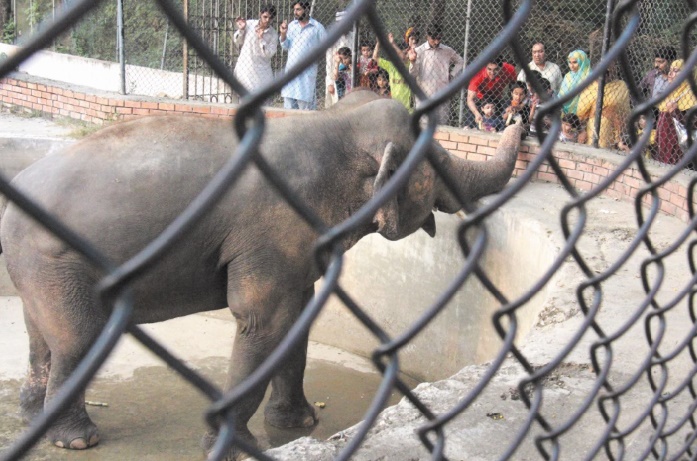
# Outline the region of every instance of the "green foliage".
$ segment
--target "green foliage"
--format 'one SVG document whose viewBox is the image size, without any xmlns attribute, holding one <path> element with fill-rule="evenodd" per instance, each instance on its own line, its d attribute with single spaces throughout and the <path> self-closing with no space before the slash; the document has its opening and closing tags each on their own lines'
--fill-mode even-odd
<svg viewBox="0 0 697 461">
<path fill-rule="evenodd" d="M 10 20 L 4 24 L 2 28 L 2 34 L 0 37 L 0 42 L 9 43 L 14 43 L 16 36 L 16 23 L 12 20 Z"/>
</svg>

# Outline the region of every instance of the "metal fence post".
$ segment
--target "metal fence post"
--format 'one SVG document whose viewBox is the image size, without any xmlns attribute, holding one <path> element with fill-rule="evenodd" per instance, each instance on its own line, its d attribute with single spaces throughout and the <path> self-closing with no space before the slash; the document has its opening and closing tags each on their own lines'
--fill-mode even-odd
<svg viewBox="0 0 697 461">
<path fill-rule="evenodd" d="M 594 126 L 592 144 L 594 148 L 599 148 L 599 137 L 603 104 L 604 100 L 604 93 L 606 81 L 606 75 L 604 74 L 599 77 L 594 120 L 593 119 Z M 608 0 L 607 5 L 606 17 L 603 36 L 603 40 L 601 48 L 601 60 L 605 55 L 608 50 L 611 33 L 611 18 L 614 7 L 614 0 Z"/>
<path fill-rule="evenodd" d="M 464 63 L 463 72 L 467 65 L 468 61 L 469 34 L 470 30 L 470 18 L 471 14 L 472 0 L 468 0 L 465 21 L 465 35 L 463 48 L 463 61 Z M 464 106 L 466 99 L 467 92 L 466 88 L 462 87 L 460 94 L 459 114 L 458 123 L 458 127 L 463 127 Z"/>
<path fill-rule="evenodd" d="M 117 0 L 117 43 L 118 55 L 120 70 L 120 94 L 126 94 L 126 79 L 125 64 L 124 29 L 123 6 L 123 0 Z"/>
<path fill-rule="evenodd" d="M 189 98 L 189 70 L 188 47 L 188 41 L 184 40 L 182 44 L 182 62 L 183 66 L 182 75 L 182 95 L 183 99 L 188 100 Z M 183 0 L 183 15 L 186 22 L 188 23 L 189 19 L 189 0 Z"/>
</svg>

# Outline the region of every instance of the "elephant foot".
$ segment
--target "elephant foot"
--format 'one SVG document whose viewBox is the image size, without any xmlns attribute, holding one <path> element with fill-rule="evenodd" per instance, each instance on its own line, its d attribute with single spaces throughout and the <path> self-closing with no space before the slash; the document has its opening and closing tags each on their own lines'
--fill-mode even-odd
<svg viewBox="0 0 697 461">
<path fill-rule="evenodd" d="M 201 443 L 201 445 L 209 459 L 214 445 L 217 439 L 217 433 L 210 430 L 204 434 Z M 231 446 L 223 459 L 225 461 L 240 461 L 249 458 L 249 455 L 236 446 Z M 257 448 L 257 442 L 255 437 L 245 428 L 245 430 L 237 430 L 236 436 Z"/>
<path fill-rule="evenodd" d="M 45 397 L 46 389 L 45 387 L 38 388 L 30 386 L 23 385 L 20 391 L 20 413 L 24 423 L 28 424 L 43 412 L 44 401 Z"/>
<path fill-rule="evenodd" d="M 275 427 L 282 428 L 308 428 L 314 426 L 318 421 L 318 416 L 314 408 L 306 401 L 304 405 L 298 406 L 294 406 L 274 404 L 270 402 L 265 409 L 265 419 L 267 423 Z"/>
<path fill-rule="evenodd" d="M 52 427 L 48 432 L 47 436 L 52 443 L 58 447 L 62 448 L 78 450 L 83 450 L 91 447 L 97 445 L 100 439 L 97 427 L 87 417 L 87 421 L 81 421 L 76 424 L 64 423 L 61 425 Z"/>
</svg>

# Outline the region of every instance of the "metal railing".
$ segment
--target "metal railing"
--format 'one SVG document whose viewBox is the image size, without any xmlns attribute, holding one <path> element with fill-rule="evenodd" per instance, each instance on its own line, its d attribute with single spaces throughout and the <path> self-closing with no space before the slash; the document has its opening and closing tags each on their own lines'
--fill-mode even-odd
<svg viewBox="0 0 697 461">
<path fill-rule="evenodd" d="M 694 240 L 689 240 L 696 223 L 693 205 L 695 178 L 688 185 L 689 223 L 671 245 L 659 251 L 651 238 L 650 227 L 660 214 L 658 188 L 678 174 L 693 158 L 697 149 L 690 141 L 684 156 L 659 179 L 654 181 L 646 168 L 644 155 L 655 119 L 651 108 L 686 80 L 697 95 L 693 72 L 697 59 L 692 40 L 697 15 L 694 2 L 685 3 L 691 13 L 682 17 L 680 53 L 686 64 L 665 93 L 647 100 L 631 77 L 625 81 L 635 105 L 626 124 L 632 127 L 643 114 L 647 125 L 640 137 L 635 130 L 627 130 L 632 147 L 622 163 L 595 188 L 583 194 L 576 191 L 552 154 L 562 128 L 560 108 L 616 64 L 625 76 L 636 75 L 628 50 L 642 25 L 643 1 L 621 1 L 611 13 L 612 43 L 584 82 L 560 99 L 543 98 L 540 115 L 549 116 L 550 126 L 544 131 L 542 116 L 536 119 L 540 148 L 526 172 L 494 199 L 483 206 L 461 201 L 467 216 L 459 230 L 461 248 L 467 260 L 448 291 L 408 331 L 391 339 L 337 282 L 343 260 L 341 238 L 371 219 L 380 205 L 394 195 L 420 160 L 432 161 L 423 147 L 433 136 L 437 127 L 433 113 L 439 105 L 460 94 L 477 71 L 502 52 L 509 54 L 518 66 L 526 67 L 530 52 L 518 38 L 528 24 L 537 2 L 505 0 L 502 4 L 503 27 L 491 26 L 497 33 L 486 46 L 482 45 L 473 62 L 444 89 L 427 98 L 413 79 L 406 79 L 413 92 L 425 101 L 412 112 L 412 128 L 418 140 L 403 166 L 397 170 L 388 184 L 356 213 L 340 225 L 327 229 L 315 216 L 311 209 L 292 194 L 281 173 L 270 169 L 257 150 L 266 126 L 261 106 L 307 66 L 324 57 L 326 51 L 359 20 L 375 35 L 394 61 L 399 60 L 388 44 L 387 28 L 374 0 L 352 2 L 343 19 L 330 27 L 325 39 L 288 72 L 250 94 L 234 79 L 229 63 L 223 62 L 186 21 L 178 7 L 168 0 L 157 0 L 170 24 L 228 86 L 243 97 L 233 127 L 242 142 L 223 168 L 201 194 L 159 237 L 122 265 L 117 266 L 76 233 L 30 200 L 2 178 L 0 191 L 105 274 L 97 285 L 102 301 L 112 307 L 110 319 L 90 351 L 63 388 L 28 432 L 1 455 L 3 460 L 19 459 L 41 438 L 59 412 L 85 388 L 123 333 L 130 333 L 211 400 L 206 420 L 221 431 L 210 459 L 222 460 L 230 446 L 237 446 L 259 459 L 269 459 L 237 436 L 228 412 L 245 394 L 277 371 L 285 355 L 306 333 L 331 294 L 335 294 L 380 343 L 372 358 L 383 374 L 383 383 L 366 413 L 361 428 L 335 458 L 350 459 L 368 433 L 391 389 L 399 389 L 427 421 L 417 435 L 433 459 L 444 459 L 448 423 L 467 410 L 490 383 L 506 358 L 511 354 L 527 374 L 517 385 L 529 415 L 517 432 L 504 442 L 506 447 L 498 459 L 511 459 L 534 423 L 547 433 L 535 441 L 541 459 L 557 459 L 562 436 L 581 419 L 592 403 L 598 402 L 605 425 L 598 428 L 598 442 L 584 458 L 589 460 L 604 451 L 608 459 L 622 459 L 622 446 L 635 427 L 619 428 L 616 403 L 632 386 L 615 387 L 609 377 L 610 360 L 603 360 L 601 354 L 611 355 L 613 341 L 641 319 L 637 316 L 620 330 L 608 334 L 597 320 L 606 281 L 610 281 L 640 246 L 650 253 L 641 266 L 646 299 L 636 310 L 659 320 L 680 301 L 688 305 L 694 323 Z M 235 183 L 241 171 L 253 163 L 299 215 L 319 234 L 314 256 L 324 271 L 325 282 L 281 344 L 254 374 L 226 394 L 172 354 L 131 321 L 133 301 L 129 287 L 191 229 Z M 475 386 L 449 411 L 437 415 L 398 378 L 399 365 L 397 354 L 446 304 L 453 292 L 467 280 L 476 277 L 501 305 L 492 319 L 503 345 Z M 565 243 L 553 264 L 525 294 L 508 300 L 478 263 L 488 241 L 487 218 L 526 186 L 543 161 L 551 167 L 571 199 L 560 214 Z M 549 282 L 563 262 L 571 258 L 586 277 L 584 282 L 575 287 L 583 317 L 576 334 L 544 367 L 534 367 L 515 344 L 518 309 Z M 595 271 L 588 265 L 578 247 L 588 215 L 585 206 L 598 197 L 628 167 L 636 165 L 646 183 L 635 200 L 638 229 L 628 249 L 604 271 Z M 652 352 L 628 382 L 635 383 L 645 377 L 653 393 L 640 415 L 642 420 L 649 420 L 654 430 L 645 455 L 660 459 L 695 458 L 696 421 L 691 411 L 697 398 L 693 383 L 696 367 L 679 387 L 688 391 L 693 403 L 677 425 L 669 428 L 653 411 L 666 411 L 666 405 L 678 392 L 666 393 L 664 383 L 657 382 L 653 372 L 658 368 L 667 374 L 671 357 L 659 355 L 655 331 L 648 327 L 646 336 Z M 545 381 L 589 330 L 598 336 L 589 349 L 595 374 L 593 390 L 584 398 L 584 404 L 561 425 L 556 425 L 540 411 Z M 80 21 L 99 2 L 78 0 L 32 38 L 19 53 L 0 63 L 0 78 L 9 74 L 17 65 Z M 693 280 L 666 302 L 659 302 L 648 274 L 651 267 L 663 274 L 663 260 L 685 242 Z M 694 365 L 697 361 L 692 334 L 679 339 L 679 350 L 688 352 Z M 668 444 L 668 437 L 686 427 L 690 434 L 683 442 Z M 432 165 L 454 193 L 458 188 L 435 161 Z M 539 82 L 526 73 L 537 93 L 544 94 Z M 688 127 L 695 118 L 694 107 L 685 114 Z M 648 213 L 641 206 L 648 202 Z"/>
</svg>

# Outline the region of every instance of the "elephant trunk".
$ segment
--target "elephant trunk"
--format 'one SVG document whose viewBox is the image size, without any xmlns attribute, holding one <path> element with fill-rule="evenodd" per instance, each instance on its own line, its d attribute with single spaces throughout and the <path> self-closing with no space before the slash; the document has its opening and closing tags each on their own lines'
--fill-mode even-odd
<svg viewBox="0 0 697 461">
<path fill-rule="evenodd" d="M 449 170 L 454 179 L 459 180 L 459 187 L 466 199 L 470 201 L 474 201 L 484 196 L 498 192 L 503 189 L 511 177 L 515 166 L 522 137 L 524 130 L 522 126 L 517 124 L 508 127 L 503 131 L 493 158 L 487 161 L 477 161 L 465 160 L 451 155 L 440 146 L 435 147 L 443 152 L 443 163 Z M 443 181 L 439 179 L 436 186 L 436 197 L 435 206 L 438 210 L 449 213 L 454 213 L 462 208 L 461 203 L 452 195 Z"/>
</svg>

